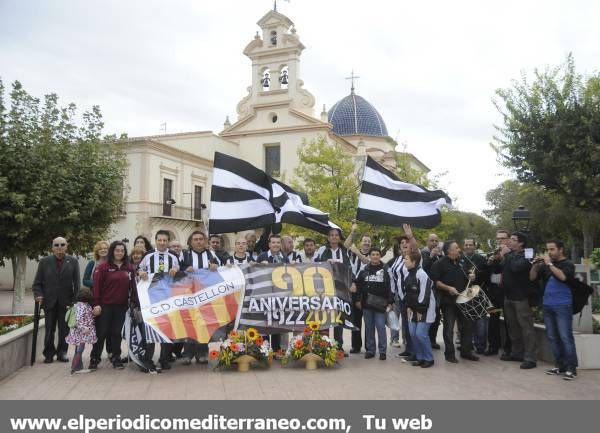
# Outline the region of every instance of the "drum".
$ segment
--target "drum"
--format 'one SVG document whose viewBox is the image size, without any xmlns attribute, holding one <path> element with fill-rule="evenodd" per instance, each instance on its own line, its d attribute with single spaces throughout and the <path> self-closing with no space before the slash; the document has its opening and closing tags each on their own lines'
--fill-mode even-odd
<svg viewBox="0 0 600 433">
<path fill-rule="evenodd" d="M 494 308 L 487 295 L 477 284 L 473 286 L 469 286 L 457 296 L 456 305 L 465 317 L 473 321 L 486 317 L 489 310 Z"/>
</svg>

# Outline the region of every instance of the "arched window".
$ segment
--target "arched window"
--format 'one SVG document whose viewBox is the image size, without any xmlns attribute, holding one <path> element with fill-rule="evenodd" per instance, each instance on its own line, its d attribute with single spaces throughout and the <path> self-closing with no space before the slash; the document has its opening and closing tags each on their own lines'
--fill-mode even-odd
<svg viewBox="0 0 600 433">
<path fill-rule="evenodd" d="M 285 65 L 280 68 L 279 78 L 280 86 L 283 90 L 288 88 L 289 78 L 288 74 L 289 70 L 287 65 Z"/>
<path fill-rule="evenodd" d="M 271 82 L 270 70 L 267 68 L 265 68 L 262 73 L 261 76 L 260 82 L 262 86 L 262 90 L 265 91 L 270 89 L 270 80 Z"/>
</svg>

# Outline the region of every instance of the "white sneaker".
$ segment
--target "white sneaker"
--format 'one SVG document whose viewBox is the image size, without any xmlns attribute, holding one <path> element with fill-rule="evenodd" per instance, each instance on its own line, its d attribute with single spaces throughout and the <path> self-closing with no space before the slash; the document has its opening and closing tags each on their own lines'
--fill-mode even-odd
<svg viewBox="0 0 600 433">
<path fill-rule="evenodd" d="M 78 370 L 73 373 L 77 374 L 85 374 L 90 373 L 94 370 L 86 369 L 80 369 L 82 370 Z"/>
</svg>

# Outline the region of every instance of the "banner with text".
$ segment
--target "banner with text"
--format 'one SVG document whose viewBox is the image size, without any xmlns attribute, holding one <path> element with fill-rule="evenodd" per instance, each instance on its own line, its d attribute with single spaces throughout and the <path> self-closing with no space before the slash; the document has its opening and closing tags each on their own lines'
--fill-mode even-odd
<svg viewBox="0 0 600 433">
<path fill-rule="evenodd" d="M 351 283 L 351 275 L 348 266 L 340 263 L 306 263 L 302 264 L 253 264 L 243 268 L 246 282 L 243 299 L 235 327 L 242 329 L 253 327 L 263 333 L 281 333 L 291 331 L 301 331 L 308 321 L 315 320 L 321 322 L 321 329 L 339 325 L 354 330 L 351 314 L 351 298 L 349 290 Z"/>
<path fill-rule="evenodd" d="M 167 274 L 157 275 L 149 275 L 148 281 L 141 281 L 137 287 L 143 321 L 165 341 L 192 339 L 202 343 L 207 343 L 216 330 L 223 326 L 233 322 L 238 314 L 238 308 L 242 295 L 244 284 L 244 275 L 239 267 L 220 267 L 216 272 L 203 269 L 193 272 L 178 272 L 174 278 Z"/>
</svg>

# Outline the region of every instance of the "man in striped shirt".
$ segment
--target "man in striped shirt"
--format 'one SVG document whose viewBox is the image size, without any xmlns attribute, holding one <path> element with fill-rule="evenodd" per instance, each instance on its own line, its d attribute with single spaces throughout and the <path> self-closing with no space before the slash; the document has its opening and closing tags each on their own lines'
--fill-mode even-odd
<svg viewBox="0 0 600 433">
<path fill-rule="evenodd" d="M 301 259 L 302 263 L 310 263 L 314 262 L 317 256 L 315 250 L 316 252 L 316 243 L 314 239 L 310 238 L 305 238 L 303 242 L 303 251 L 299 254 Z"/>
<path fill-rule="evenodd" d="M 299 253 L 295 252 L 293 248 L 293 240 L 291 236 L 285 235 L 282 238 L 282 250 L 283 254 L 287 257 L 289 263 L 302 263 L 302 259 Z"/>
<path fill-rule="evenodd" d="M 403 224 L 404 235 L 397 238 L 398 244 L 395 246 L 394 257 L 387 265 L 389 275 L 390 273 L 391 287 L 395 300 L 394 311 L 401 316 L 402 322 L 402 333 L 405 340 L 405 350 L 397 356 L 403 357 L 407 357 L 411 361 L 415 354 L 408 330 L 408 324 L 406 306 L 404 302 L 404 294 L 403 281 L 409 273 L 404 264 L 404 255 L 408 254 L 411 250 L 418 250 L 418 245 L 412 233 L 411 225 Z M 399 331 L 392 331 L 391 336 L 393 346 L 399 347 Z"/>
<path fill-rule="evenodd" d="M 269 250 L 259 255 L 257 259 L 257 263 L 288 263 L 287 257 L 282 253 L 281 248 L 281 236 L 277 234 L 272 234 L 269 238 Z M 275 334 L 271 336 L 271 346 L 273 351 L 276 352 L 281 349 L 281 335 Z"/>
<path fill-rule="evenodd" d="M 169 231 L 163 230 L 158 230 L 155 236 L 155 251 L 146 255 L 140 264 L 138 274 L 142 280 L 148 279 L 149 274 L 158 274 L 169 273 L 173 278 L 179 269 L 179 260 L 173 254 L 169 253 L 168 248 L 170 237 Z M 159 359 L 161 369 L 166 370 L 171 368 L 170 364 L 172 351 L 172 343 L 161 343 L 161 351 Z M 148 362 L 151 363 L 155 348 L 154 344 L 148 344 Z"/>
<path fill-rule="evenodd" d="M 348 266 L 348 272 L 351 272 L 348 251 L 341 243 L 341 229 L 333 228 L 328 231 L 328 245 L 315 261 L 318 262 L 342 263 Z M 345 357 L 347 354 L 343 348 L 343 328 L 340 324 L 334 327 L 334 339 L 338 345 L 339 350 L 343 351 Z"/>
<path fill-rule="evenodd" d="M 229 253 L 223 249 L 223 240 L 221 236 L 216 234 L 212 234 L 209 239 L 210 247 L 213 253 L 219 261 L 219 265 L 224 265 L 229 257 Z"/>
<path fill-rule="evenodd" d="M 190 241 L 188 250 L 184 251 L 182 266 L 186 272 L 194 272 L 200 269 L 209 269 L 212 271 L 216 271 L 218 267 L 218 260 L 210 250 L 206 246 L 206 235 L 201 231 L 195 231 L 191 234 Z M 198 343 L 193 340 L 189 340 L 184 343 L 183 362 L 184 365 L 190 365 L 193 357 L 197 363 L 208 363 L 208 344 L 204 343 Z"/>
<path fill-rule="evenodd" d="M 251 263 L 255 261 L 247 250 L 248 248 L 247 242 L 244 237 L 240 237 L 235 240 L 235 250 L 233 254 L 228 258 L 226 263 L 228 266 L 237 265 L 247 264 Z"/>
</svg>

